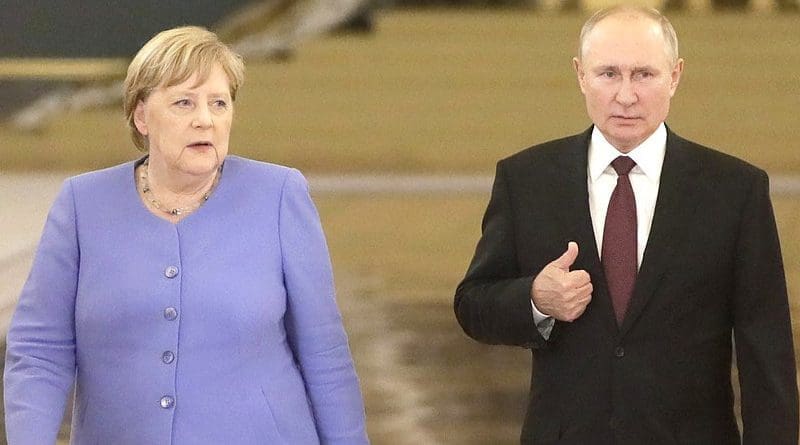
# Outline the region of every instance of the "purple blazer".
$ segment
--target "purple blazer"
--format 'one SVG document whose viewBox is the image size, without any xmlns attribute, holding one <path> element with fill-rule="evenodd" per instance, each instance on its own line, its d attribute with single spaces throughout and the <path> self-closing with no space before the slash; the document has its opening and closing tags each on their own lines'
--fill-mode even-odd
<svg viewBox="0 0 800 445">
<path fill-rule="evenodd" d="M 31 272 L 24 287 L 8 333 L 4 381 L 6 428 L 9 445 L 54 444 L 71 386 L 75 383 L 76 392 L 72 428 L 72 444 L 239 444 L 367 444 L 363 404 L 342 321 L 336 305 L 330 261 L 318 214 L 309 196 L 305 180 L 297 170 L 231 156 L 226 159 L 220 184 L 206 204 L 176 225 L 152 215 L 141 202 L 134 183 L 134 162 L 68 179 L 50 211 Z"/>
</svg>

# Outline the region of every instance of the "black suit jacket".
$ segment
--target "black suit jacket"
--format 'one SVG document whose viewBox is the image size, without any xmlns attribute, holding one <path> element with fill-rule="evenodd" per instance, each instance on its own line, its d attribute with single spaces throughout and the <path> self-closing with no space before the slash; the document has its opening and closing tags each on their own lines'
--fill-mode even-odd
<svg viewBox="0 0 800 445">
<path fill-rule="evenodd" d="M 466 334 L 480 342 L 521 346 L 532 349 L 533 365 L 529 403 L 521 438 L 522 444 L 679 444 L 725 445 L 742 443 L 735 418 L 731 377 L 732 352 L 735 344 L 742 398 L 744 444 L 753 445 L 798 444 L 798 404 L 794 355 L 787 291 L 766 173 L 742 161 L 683 139 L 668 130 L 667 147 L 653 222 L 628 313 L 621 327 L 616 323 L 595 242 L 588 203 L 587 152 L 591 129 L 581 134 L 532 147 L 499 162 L 491 198 L 483 220 L 482 235 L 467 274 L 456 290 L 455 313 Z M 583 315 L 571 324 L 557 321 L 547 341 L 533 324 L 530 297 L 532 278 L 566 250 L 568 241 L 577 241 L 580 251 L 573 268 L 587 270 L 594 286 L 593 298 Z"/>
</svg>

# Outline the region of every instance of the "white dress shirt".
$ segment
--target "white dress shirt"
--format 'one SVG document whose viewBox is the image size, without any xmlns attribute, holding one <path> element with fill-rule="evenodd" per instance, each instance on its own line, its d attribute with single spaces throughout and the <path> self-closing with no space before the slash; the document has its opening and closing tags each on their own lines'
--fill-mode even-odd
<svg viewBox="0 0 800 445">
<path fill-rule="evenodd" d="M 589 146 L 587 172 L 589 207 L 598 253 L 602 256 L 603 235 L 607 210 L 610 199 L 617 182 L 618 175 L 610 164 L 619 156 L 628 156 L 634 160 L 636 164 L 630 172 L 629 177 L 635 197 L 637 216 L 637 264 L 640 268 L 651 228 L 666 148 L 667 131 L 663 122 L 655 132 L 635 148 L 626 154 L 620 152 L 608 142 L 598 128 L 594 126 Z M 532 304 L 534 321 L 543 337 L 548 338 L 553 326 L 552 318 L 542 313 Z"/>
</svg>

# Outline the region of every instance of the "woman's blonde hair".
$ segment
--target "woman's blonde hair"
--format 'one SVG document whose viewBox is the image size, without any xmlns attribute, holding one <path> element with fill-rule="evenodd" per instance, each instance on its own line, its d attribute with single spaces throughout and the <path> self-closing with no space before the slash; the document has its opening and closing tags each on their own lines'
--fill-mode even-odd
<svg viewBox="0 0 800 445">
<path fill-rule="evenodd" d="M 206 80 L 215 64 L 219 64 L 229 79 L 231 99 L 235 100 L 237 91 L 244 82 L 244 64 L 241 56 L 231 50 L 228 46 L 221 42 L 216 34 L 204 28 L 195 26 L 186 26 L 163 31 L 157 34 L 144 45 L 134 57 L 129 66 L 123 86 L 123 107 L 133 142 L 139 150 L 147 151 L 146 138 L 137 130 L 134 120 L 134 114 L 138 103 L 146 99 L 153 90 L 161 86 L 170 86 L 182 83 L 196 73 L 200 82 Z"/>
</svg>

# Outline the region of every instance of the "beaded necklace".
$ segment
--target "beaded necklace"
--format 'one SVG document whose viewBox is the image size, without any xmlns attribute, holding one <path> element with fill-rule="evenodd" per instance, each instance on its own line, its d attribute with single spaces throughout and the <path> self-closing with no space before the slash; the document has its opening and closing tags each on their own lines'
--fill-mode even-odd
<svg viewBox="0 0 800 445">
<path fill-rule="evenodd" d="M 148 179 L 149 157 L 147 157 L 142 165 L 139 176 L 142 196 L 156 209 L 169 215 L 178 216 L 190 213 L 201 207 L 209 198 L 215 189 L 219 181 L 222 171 L 222 165 L 218 169 L 217 174 L 211 187 L 207 192 L 205 192 L 198 202 L 192 205 L 184 207 L 177 207 L 171 208 L 164 205 L 161 202 L 155 195 L 149 184 Z"/>
</svg>

